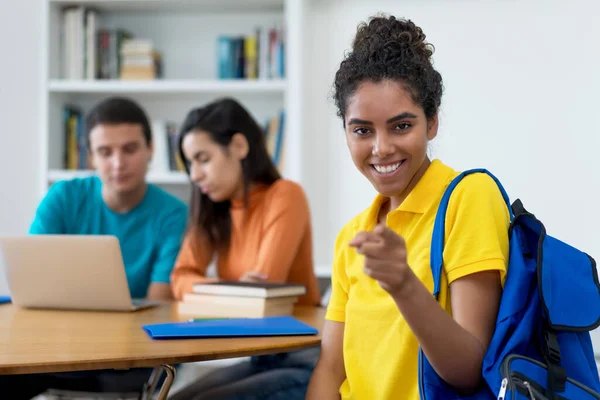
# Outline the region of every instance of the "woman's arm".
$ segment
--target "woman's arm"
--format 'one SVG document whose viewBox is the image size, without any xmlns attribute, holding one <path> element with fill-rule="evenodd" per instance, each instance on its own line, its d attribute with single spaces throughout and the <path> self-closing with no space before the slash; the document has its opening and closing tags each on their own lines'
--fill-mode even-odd
<svg viewBox="0 0 600 400">
<path fill-rule="evenodd" d="M 206 275 L 206 271 L 212 257 L 212 249 L 206 244 L 203 245 L 204 241 L 189 232 L 185 237 L 170 277 L 171 281 L 171 286 L 175 299 L 181 300 L 184 294 L 192 292 L 193 284 L 207 281 Z"/>
<path fill-rule="evenodd" d="M 343 356 L 343 341 L 344 323 L 331 321 L 326 321 L 323 332 L 320 356 L 310 381 L 306 398 L 308 400 L 321 400 L 340 399 L 339 389 L 346 377 Z"/>
<path fill-rule="evenodd" d="M 364 273 L 377 280 L 383 289 L 389 292 L 420 344 L 433 367 L 443 380 L 460 390 L 469 391 L 476 388 L 481 383 L 481 367 L 483 358 L 493 333 L 501 295 L 500 273 L 496 271 L 485 271 L 472 274 L 456 280 L 450 285 L 451 301 L 454 318 L 443 309 L 406 263 L 406 246 L 404 240 L 394 232 L 380 224 L 371 232 L 360 232 L 351 243 L 361 253 L 365 255 Z"/>
<path fill-rule="evenodd" d="M 451 300 L 453 316 L 447 313 L 414 274 L 404 285 L 404 289 L 392 296 L 400 311 L 418 340 L 430 363 L 443 380 L 458 389 L 469 391 L 477 388 L 481 382 L 481 367 L 484 356 L 493 334 L 502 290 L 499 271 L 484 271 L 458 279 L 450 285 Z"/>
<path fill-rule="evenodd" d="M 269 281 L 276 282 L 285 282 L 288 277 L 291 265 L 304 238 L 308 229 L 310 229 L 310 218 L 308 202 L 302 188 L 294 183 L 284 181 L 273 184 L 279 186 L 269 199 L 269 209 L 265 216 L 263 235 L 258 252 L 257 265 L 250 267 L 253 272 Z M 312 269 L 313 265 L 306 265 Z"/>
</svg>

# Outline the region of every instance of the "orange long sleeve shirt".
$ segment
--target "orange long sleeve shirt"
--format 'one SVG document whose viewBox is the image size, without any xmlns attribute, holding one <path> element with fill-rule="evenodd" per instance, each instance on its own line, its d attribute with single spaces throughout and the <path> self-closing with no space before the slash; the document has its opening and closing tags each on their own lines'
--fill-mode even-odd
<svg viewBox="0 0 600 400">
<path fill-rule="evenodd" d="M 265 274 L 269 282 L 283 282 L 304 284 L 307 293 L 299 298 L 298 304 L 309 305 L 317 305 L 321 302 L 317 279 L 314 273 L 312 255 L 312 235 L 308 203 L 302 187 L 289 180 L 280 179 L 271 185 L 260 185 L 251 190 L 247 209 L 242 199 L 232 200 L 230 210 L 232 223 L 230 245 L 227 251 L 218 253 L 217 268 L 218 278 L 222 280 L 239 280 L 247 271 L 257 271 Z M 179 301 L 184 294 L 192 291 L 193 284 L 207 280 L 206 271 L 213 257 L 213 251 L 206 241 L 189 232 L 185 238 L 171 275 L 171 283 L 174 295 Z"/>
</svg>

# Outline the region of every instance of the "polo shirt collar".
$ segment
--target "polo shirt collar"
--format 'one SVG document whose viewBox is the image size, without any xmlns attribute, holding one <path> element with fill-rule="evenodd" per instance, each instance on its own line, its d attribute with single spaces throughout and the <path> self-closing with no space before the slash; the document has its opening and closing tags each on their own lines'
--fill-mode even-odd
<svg viewBox="0 0 600 400">
<path fill-rule="evenodd" d="M 422 214 L 429 209 L 434 202 L 439 201 L 440 196 L 447 185 L 458 172 L 455 171 L 435 158 L 430 164 L 424 174 L 416 185 L 406 198 L 395 211 L 401 211 Z M 380 207 L 389 199 L 378 193 L 369 211 L 369 219 L 377 219 Z"/>
</svg>

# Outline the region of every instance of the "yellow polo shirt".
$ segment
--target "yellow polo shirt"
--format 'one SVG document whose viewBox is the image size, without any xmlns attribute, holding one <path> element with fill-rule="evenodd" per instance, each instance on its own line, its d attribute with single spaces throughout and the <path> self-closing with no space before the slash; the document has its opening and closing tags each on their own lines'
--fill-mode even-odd
<svg viewBox="0 0 600 400">
<path fill-rule="evenodd" d="M 378 194 L 371 206 L 351 220 L 340 232 L 336 241 L 332 279 L 332 292 L 326 316 L 328 320 L 345 323 L 343 350 L 346 378 L 340 388 L 341 399 L 374 400 L 419 399 L 418 382 L 418 342 L 389 294 L 363 272 L 364 258 L 347 244 L 360 231 L 369 231 L 375 227 L 380 207 L 388 199 Z M 439 302 L 448 313 L 452 313 L 448 287 L 450 283 L 467 275 L 487 270 L 498 270 L 504 283 L 508 259 L 509 245 L 508 232 L 510 217 L 502 196 L 495 182 L 486 174 L 474 174 L 465 177 L 453 192 L 448 207 L 445 225 L 444 267 Z M 460 173 L 434 159 L 423 176 L 402 204 L 387 215 L 387 226 L 406 239 L 408 263 L 431 293 L 433 289 L 433 280 L 430 268 L 430 250 L 433 227 L 438 206 L 447 185 Z"/>
</svg>

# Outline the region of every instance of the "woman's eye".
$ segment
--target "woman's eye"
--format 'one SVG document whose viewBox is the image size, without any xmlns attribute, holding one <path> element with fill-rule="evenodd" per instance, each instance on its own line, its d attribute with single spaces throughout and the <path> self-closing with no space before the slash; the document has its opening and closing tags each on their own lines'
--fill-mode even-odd
<svg viewBox="0 0 600 400">
<path fill-rule="evenodd" d="M 396 125 L 395 129 L 403 131 L 408 129 L 412 126 L 411 125 L 410 123 L 401 123 L 397 125 Z"/>
<path fill-rule="evenodd" d="M 369 129 L 365 128 L 355 128 L 353 131 L 353 133 L 359 136 L 364 136 L 370 133 Z"/>
</svg>

